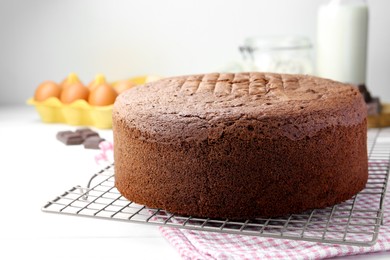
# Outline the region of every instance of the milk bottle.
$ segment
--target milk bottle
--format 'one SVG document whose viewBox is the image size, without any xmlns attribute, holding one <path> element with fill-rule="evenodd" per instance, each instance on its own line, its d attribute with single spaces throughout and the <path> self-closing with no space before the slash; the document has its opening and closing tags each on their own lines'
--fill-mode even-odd
<svg viewBox="0 0 390 260">
<path fill-rule="evenodd" d="M 317 58 L 316 71 L 318 76 L 352 84 L 361 85 L 366 83 L 367 36 L 368 34 L 368 7 L 365 0 L 331 0 L 328 4 L 323 5 L 319 8 L 317 25 Z"/>
</svg>

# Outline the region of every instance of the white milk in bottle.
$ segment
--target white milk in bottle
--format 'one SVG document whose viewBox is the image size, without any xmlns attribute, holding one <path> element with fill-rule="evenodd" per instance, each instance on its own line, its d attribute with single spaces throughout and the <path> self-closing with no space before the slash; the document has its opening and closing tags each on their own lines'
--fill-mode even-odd
<svg viewBox="0 0 390 260">
<path fill-rule="evenodd" d="M 368 6 L 364 0 L 331 0 L 328 4 L 323 5 L 319 8 L 317 26 L 317 75 L 321 77 L 328 78 L 339 81 L 358 85 L 366 83 L 366 67 L 368 28 Z"/>
</svg>

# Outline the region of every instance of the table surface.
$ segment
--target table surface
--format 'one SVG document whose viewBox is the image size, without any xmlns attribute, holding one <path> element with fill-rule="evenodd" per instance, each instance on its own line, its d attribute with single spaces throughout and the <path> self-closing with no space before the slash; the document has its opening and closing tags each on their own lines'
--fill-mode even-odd
<svg viewBox="0 0 390 260">
<path fill-rule="evenodd" d="M 61 124 L 43 124 L 32 107 L 0 107 L 0 161 L 2 165 L 0 176 L 0 259 L 142 259 L 180 259 L 179 255 L 160 233 L 158 227 L 140 224 L 136 224 L 44 213 L 40 209 L 47 201 L 54 198 L 66 190 L 76 185 L 85 186 L 92 174 L 96 173 L 99 169 L 94 160 L 97 150 L 91 150 L 85 149 L 81 146 L 66 146 L 55 139 L 56 132 L 66 130 L 73 130 L 78 127 Z M 390 251 L 374 254 L 339 258 L 336 259 L 390 259 Z M 97 130 L 101 136 L 107 140 L 112 140 L 112 130 Z"/>
</svg>

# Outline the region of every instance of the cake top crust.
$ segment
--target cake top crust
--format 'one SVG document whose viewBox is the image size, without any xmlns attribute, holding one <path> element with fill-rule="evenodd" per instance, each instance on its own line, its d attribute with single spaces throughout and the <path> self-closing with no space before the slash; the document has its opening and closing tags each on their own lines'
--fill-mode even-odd
<svg viewBox="0 0 390 260">
<path fill-rule="evenodd" d="M 366 116 L 366 108 L 363 98 L 357 89 L 351 85 L 312 76 L 254 72 L 252 73 L 216 73 L 175 77 L 167 78 L 130 89 L 119 96 L 115 102 L 113 116 L 123 118 L 129 126 L 135 125 L 147 131 L 147 137 L 167 140 L 172 137 L 183 139 L 183 134 L 189 138 L 202 139 L 210 137 L 210 130 L 220 129 L 219 133 L 232 126 L 239 126 L 261 130 L 262 135 L 272 137 L 279 135 L 285 136 L 291 139 L 298 139 L 313 135 L 319 130 L 325 127 L 335 125 L 354 125 L 362 122 Z"/>
</svg>

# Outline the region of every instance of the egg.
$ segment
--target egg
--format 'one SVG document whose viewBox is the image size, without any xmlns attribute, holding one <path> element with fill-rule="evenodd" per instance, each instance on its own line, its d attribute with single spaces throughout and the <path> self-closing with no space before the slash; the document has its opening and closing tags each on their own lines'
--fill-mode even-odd
<svg viewBox="0 0 390 260">
<path fill-rule="evenodd" d="M 73 73 L 70 73 L 61 83 L 62 88 L 64 89 L 71 85 L 78 83 L 82 84 L 82 83 L 78 77 L 77 74 Z"/>
<path fill-rule="evenodd" d="M 69 104 L 77 100 L 88 100 L 89 92 L 88 88 L 86 88 L 83 84 L 79 83 L 73 83 L 75 84 L 68 85 L 64 88 L 63 89 L 60 98 L 61 102 L 65 104 Z"/>
<path fill-rule="evenodd" d="M 103 84 L 93 88 L 90 93 L 88 100 L 89 104 L 93 106 L 105 106 L 110 105 L 114 103 L 117 96 L 117 92 L 109 85 L 107 84 Z"/>
<path fill-rule="evenodd" d="M 115 83 L 114 87 L 115 91 L 119 94 L 123 92 L 128 89 L 132 88 L 132 87 L 136 86 L 136 83 L 133 82 L 128 80 L 123 80 L 121 81 L 117 81 L 119 82 Z"/>
<path fill-rule="evenodd" d="M 95 88 L 100 85 L 107 84 L 105 77 L 103 74 L 98 74 L 96 75 L 94 80 L 88 84 L 88 87 L 91 92 L 94 88 Z"/>
<path fill-rule="evenodd" d="M 34 100 L 40 102 L 45 100 L 51 97 L 55 97 L 60 98 L 61 91 L 61 87 L 56 83 L 52 81 L 46 81 L 42 83 L 41 83 L 36 90 L 34 96 Z"/>
</svg>

